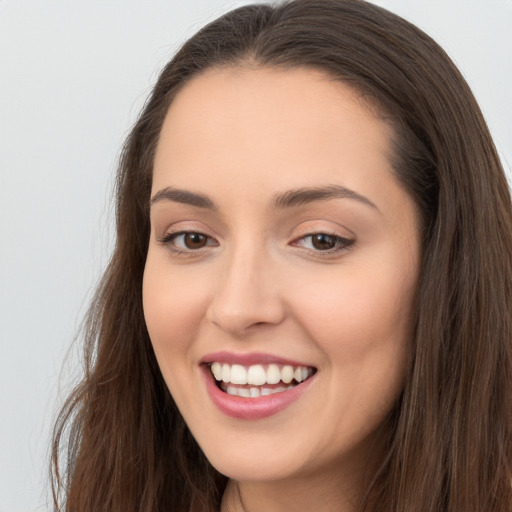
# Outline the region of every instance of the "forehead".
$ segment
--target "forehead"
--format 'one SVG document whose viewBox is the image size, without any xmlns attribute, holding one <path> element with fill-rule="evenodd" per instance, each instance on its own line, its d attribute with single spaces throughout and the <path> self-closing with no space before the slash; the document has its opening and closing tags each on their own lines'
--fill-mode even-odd
<svg viewBox="0 0 512 512">
<path fill-rule="evenodd" d="M 344 119 L 349 121 L 353 132 L 363 124 L 369 138 L 382 145 L 387 145 L 387 124 L 377 119 L 375 107 L 370 110 L 369 101 L 364 99 L 355 89 L 321 71 L 309 68 L 235 67 L 222 67 L 208 70 L 196 76 L 180 90 L 170 106 L 164 125 L 163 131 L 179 129 L 180 134 L 200 136 L 230 134 L 238 127 L 265 126 L 266 131 L 276 135 L 285 136 L 293 126 L 295 138 L 300 132 L 310 137 L 312 132 L 322 135 L 334 135 L 331 128 L 340 129 L 339 121 Z M 372 131 L 370 124 L 377 129 Z"/>
<path fill-rule="evenodd" d="M 316 185 L 320 183 L 334 183 L 356 189 L 361 187 L 371 194 L 372 182 L 384 172 L 390 180 L 392 174 L 388 156 L 392 132 L 390 127 L 370 110 L 357 91 L 319 71 L 303 68 L 286 69 L 235 67 L 209 70 L 197 76 L 180 91 L 169 108 L 157 147 L 154 170 L 154 190 L 165 186 L 188 187 L 192 184 L 209 192 L 223 183 L 231 185 L 242 184 L 251 195 L 264 190 L 266 186 L 275 189 Z"/>
</svg>

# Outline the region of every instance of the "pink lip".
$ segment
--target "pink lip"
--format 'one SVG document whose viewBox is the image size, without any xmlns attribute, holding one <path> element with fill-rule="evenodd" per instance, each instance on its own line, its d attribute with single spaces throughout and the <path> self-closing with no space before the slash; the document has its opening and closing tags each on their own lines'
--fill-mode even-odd
<svg viewBox="0 0 512 512">
<path fill-rule="evenodd" d="M 211 353 L 204 356 L 200 362 L 205 363 L 220 362 L 230 364 L 239 364 L 244 366 L 248 366 L 258 364 L 275 364 L 311 367 L 311 365 L 281 357 L 263 353 L 254 353 L 240 354 L 224 351 L 218 351 L 220 352 Z"/>
<path fill-rule="evenodd" d="M 308 388 L 314 379 L 316 374 L 289 390 L 269 395 L 252 398 L 248 398 L 230 395 L 219 388 L 207 364 L 202 364 L 201 368 L 208 394 L 213 402 L 222 413 L 233 418 L 248 420 L 256 420 L 265 418 L 278 413 L 299 399 Z M 289 364 L 300 366 L 300 364 L 294 363 L 287 360 L 283 363 L 281 359 L 272 358 L 271 362 L 278 364 Z M 243 363 L 240 358 L 236 357 L 235 363 L 228 364 L 243 364 L 248 365 L 247 359 L 243 357 Z M 217 353 L 213 361 L 219 361 L 228 362 L 225 357 L 219 358 Z M 259 362 L 265 364 L 260 357 Z"/>
</svg>

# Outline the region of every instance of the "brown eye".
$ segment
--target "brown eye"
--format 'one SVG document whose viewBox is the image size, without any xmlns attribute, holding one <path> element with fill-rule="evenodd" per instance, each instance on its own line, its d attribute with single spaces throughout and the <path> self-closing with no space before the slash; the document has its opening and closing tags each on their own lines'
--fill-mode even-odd
<svg viewBox="0 0 512 512">
<path fill-rule="evenodd" d="M 183 233 L 183 242 L 186 248 L 191 249 L 200 249 L 206 246 L 207 242 L 207 236 L 203 234 L 199 233 Z"/>
<path fill-rule="evenodd" d="M 318 250 L 329 250 L 334 248 L 337 243 L 338 237 L 333 236 L 321 233 L 311 235 L 311 243 L 314 248 Z"/>
<path fill-rule="evenodd" d="M 218 244 L 216 240 L 205 234 L 198 232 L 178 232 L 176 233 L 170 233 L 163 237 L 160 241 L 166 247 L 173 252 L 181 254 L 182 253 L 191 253 L 210 246 L 217 246 Z"/>
<path fill-rule="evenodd" d="M 292 245 L 301 247 L 315 253 L 325 253 L 325 255 L 333 254 L 347 249 L 353 245 L 355 241 L 354 239 L 348 239 L 337 235 L 319 232 L 304 236 L 299 239 L 294 241 Z"/>
</svg>

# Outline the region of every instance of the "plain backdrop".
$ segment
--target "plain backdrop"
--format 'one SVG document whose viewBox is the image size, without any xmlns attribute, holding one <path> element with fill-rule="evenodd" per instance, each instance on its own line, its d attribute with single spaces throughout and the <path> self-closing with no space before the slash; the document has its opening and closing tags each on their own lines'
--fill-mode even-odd
<svg viewBox="0 0 512 512">
<path fill-rule="evenodd" d="M 51 511 L 47 473 L 50 430 L 56 409 L 79 372 L 78 346 L 70 350 L 91 293 L 112 248 L 112 211 L 110 205 L 110 189 L 120 147 L 159 71 L 180 44 L 203 24 L 232 7 L 248 3 L 217 0 L 103 0 L 0 0 L 0 421 L 0 512 Z M 512 4 L 511 0 L 380 0 L 375 2 L 409 19 L 430 34 L 447 50 L 467 79 L 481 105 L 509 176 L 512 157 Z M 68 364 L 62 366 L 68 352 Z"/>
</svg>

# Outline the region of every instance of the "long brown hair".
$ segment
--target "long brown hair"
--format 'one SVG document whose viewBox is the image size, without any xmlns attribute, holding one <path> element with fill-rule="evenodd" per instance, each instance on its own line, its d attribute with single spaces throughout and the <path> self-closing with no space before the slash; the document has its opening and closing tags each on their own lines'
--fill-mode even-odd
<svg viewBox="0 0 512 512">
<path fill-rule="evenodd" d="M 278 6 L 256 5 L 241 7 L 219 18 L 194 35 L 165 67 L 124 146 L 116 183 L 117 240 L 114 252 L 88 314 L 85 331 L 85 376 L 61 410 L 54 434 L 52 467 L 55 508 L 71 512 L 107 511 L 111 512 L 216 511 L 226 482 L 206 460 L 183 421 L 165 385 L 154 356 L 142 313 L 141 287 L 149 236 L 148 206 L 154 153 L 165 114 L 175 95 L 195 75 L 215 66 L 257 65 L 271 67 L 308 67 L 319 69 L 358 90 L 394 128 L 391 159 L 396 175 L 415 201 L 422 218 L 423 258 L 408 371 L 401 398 L 389 418 L 386 434 L 387 454 L 361 501 L 360 509 L 399 512 L 511 512 L 512 504 L 512 207 L 506 180 L 482 114 L 464 79 L 441 48 L 419 29 L 390 12 L 360 0 L 295 0 Z"/>
</svg>

